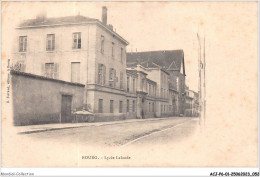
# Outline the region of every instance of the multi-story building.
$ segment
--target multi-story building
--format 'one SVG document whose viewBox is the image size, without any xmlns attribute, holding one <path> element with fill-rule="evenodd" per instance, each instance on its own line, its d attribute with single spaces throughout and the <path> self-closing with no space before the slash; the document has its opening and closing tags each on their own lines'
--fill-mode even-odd
<svg viewBox="0 0 260 177">
<path fill-rule="evenodd" d="M 186 74 L 185 73 L 184 54 L 183 50 L 170 50 L 168 51 L 159 51 L 137 52 L 133 52 L 127 53 L 127 67 L 134 67 L 140 65 L 146 68 L 148 72 L 148 78 L 156 82 L 157 84 L 157 96 L 160 101 L 158 101 L 156 107 L 160 109 L 157 116 L 176 115 L 180 115 L 180 114 L 184 115 L 185 107 L 185 78 Z M 174 101 L 172 100 L 173 98 L 169 98 L 170 91 L 172 96 L 174 95 Z M 175 109 L 173 109 L 173 104 L 175 104 Z"/>
<path fill-rule="evenodd" d="M 157 83 L 154 81 L 148 78 L 148 70 L 144 67 L 137 65 L 136 67 L 128 68 L 127 67 L 127 103 L 129 99 L 130 102 L 136 103 L 137 107 L 136 108 L 136 115 L 134 115 L 138 118 L 142 118 L 155 117 L 156 111 L 156 101 Z M 129 86 L 130 88 L 129 90 L 128 88 Z M 133 93 L 133 95 L 130 94 Z"/>
<path fill-rule="evenodd" d="M 27 20 L 20 24 L 17 28 L 17 36 L 13 46 L 13 64 L 19 66 L 23 72 L 39 75 L 75 83 L 80 83 L 85 85 L 84 96 L 84 104 L 88 104 L 90 108 L 95 114 L 96 118 L 103 117 L 120 117 L 124 116 L 127 108 L 126 105 L 126 52 L 127 41 L 113 30 L 113 26 L 107 24 L 107 8 L 103 6 L 102 13 L 102 22 L 96 19 L 80 16 L 81 15 L 55 18 L 46 18 L 46 16 L 39 16 L 35 19 Z"/>
<path fill-rule="evenodd" d="M 176 116 L 184 114 L 185 106 L 185 76 L 184 55 L 182 50 L 141 52 L 131 53 L 126 54 L 126 47 L 129 43 L 113 30 L 113 26 L 107 24 L 107 8 L 103 6 L 102 13 L 102 21 L 78 15 L 74 16 L 54 18 L 47 18 L 43 15 L 37 16 L 36 19 L 26 20 L 17 27 L 17 35 L 13 47 L 12 59 L 13 65 L 20 71 L 27 73 L 57 80 L 61 80 L 67 83 L 78 83 L 84 86 L 83 101 L 83 106 L 95 114 L 95 121 L 117 120 L 119 119 Z M 72 92 L 66 91 L 66 86 L 61 88 L 61 94 L 69 97 L 65 106 L 68 104 L 70 108 L 66 110 L 67 114 L 76 105 L 74 104 L 76 98 Z M 70 114 L 65 120 L 69 121 Z M 60 120 L 64 120 L 61 113 Z"/>
</svg>

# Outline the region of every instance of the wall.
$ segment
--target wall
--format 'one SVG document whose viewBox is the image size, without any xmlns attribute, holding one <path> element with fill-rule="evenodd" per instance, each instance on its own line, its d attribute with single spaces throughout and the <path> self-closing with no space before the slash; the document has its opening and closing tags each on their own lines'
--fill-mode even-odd
<svg viewBox="0 0 260 177">
<path fill-rule="evenodd" d="M 61 103 L 61 99 L 63 94 L 72 96 L 72 110 L 83 105 L 84 85 L 80 84 L 74 84 L 59 80 L 56 80 L 30 74 L 23 73 L 17 72 L 11 72 L 12 91 L 13 105 L 14 125 L 24 125 L 37 124 L 56 123 L 60 123 Z"/>
</svg>

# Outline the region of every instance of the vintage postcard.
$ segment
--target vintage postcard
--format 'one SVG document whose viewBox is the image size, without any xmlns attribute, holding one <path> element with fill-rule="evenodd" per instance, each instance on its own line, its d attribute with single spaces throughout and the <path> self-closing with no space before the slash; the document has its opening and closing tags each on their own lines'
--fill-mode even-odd
<svg viewBox="0 0 260 177">
<path fill-rule="evenodd" d="M 2 167 L 254 167 L 258 166 L 258 68 L 258 13 L 258 2 L 78 2 L 74 1 L 58 2 L 2 2 L 2 56 L 1 61 L 2 93 L 2 110 L 1 114 L 2 136 Z"/>
</svg>

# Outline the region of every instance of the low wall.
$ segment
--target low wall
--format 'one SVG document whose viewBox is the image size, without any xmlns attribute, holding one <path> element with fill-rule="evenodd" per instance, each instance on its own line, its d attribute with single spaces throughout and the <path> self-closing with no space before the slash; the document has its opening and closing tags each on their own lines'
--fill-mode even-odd
<svg viewBox="0 0 260 177">
<path fill-rule="evenodd" d="M 84 85 L 57 80 L 31 74 L 14 71 L 11 71 L 11 81 L 13 104 L 13 121 L 14 125 L 29 125 L 40 124 L 55 123 L 59 123 L 61 119 L 61 103 L 62 95 L 72 95 L 72 109 L 81 106 L 83 103 Z"/>
</svg>

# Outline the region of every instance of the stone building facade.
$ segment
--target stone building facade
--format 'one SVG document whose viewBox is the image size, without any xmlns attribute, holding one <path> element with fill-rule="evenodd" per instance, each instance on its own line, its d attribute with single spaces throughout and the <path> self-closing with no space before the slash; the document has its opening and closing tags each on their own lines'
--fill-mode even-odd
<svg viewBox="0 0 260 177">
<path fill-rule="evenodd" d="M 147 77 L 157 83 L 157 98 L 158 100 L 156 105 L 157 109 L 157 117 L 171 116 L 173 115 L 177 116 L 184 115 L 185 109 L 185 78 L 186 74 L 185 73 L 184 54 L 183 50 L 169 50 L 167 51 L 155 51 L 139 52 L 135 52 L 127 53 L 127 67 L 133 68 L 139 65 L 145 67 L 148 72 Z"/>
<path fill-rule="evenodd" d="M 111 118 L 122 119 L 126 118 L 126 74 L 126 47 L 129 43 L 113 30 L 113 26 L 107 24 L 107 9 L 103 6 L 102 17 L 102 22 L 96 19 L 86 17 L 78 15 L 74 16 L 55 18 L 47 18 L 44 16 L 39 16 L 35 19 L 27 20 L 22 23 L 16 28 L 17 36 L 14 42 L 12 57 L 13 65 L 18 65 L 21 69 L 20 71 L 33 74 L 66 81 L 68 82 L 84 84 L 85 86 L 83 98 L 84 98 L 84 104 L 90 105 L 91 111 L 95 113 L 96 118 L 103 122 L 104 117 Z"/>
<path fill-rule="evenodd" d="M 79 106 L 86 105 L 90 112 L 94 112 L 95 121 L 107 121 L 123 119 L 176 116 L 183 115 L 185 111 L 185 76 L 184 53 L 182 50 L 158 51 L 126 53 L 127 41 L 113 30 L 113 26 L 107 23 L 107 8 L 103 6 L 102 13 L 102 21 L 78 15 L 65 17 L 53 18 L 47 18 L 44 16 L 39 16 L 35 19 L 27 20 L 22 23 L 16 28 L 17 34 L 13 45 L 12 62 L 14 68 L 19 68 L 20 72 L 27 73 L 57 80 L 61 80 L 66 82 L 84 85 L 82 96 L 82 105 L 76 105 Z"/>
</svg>

